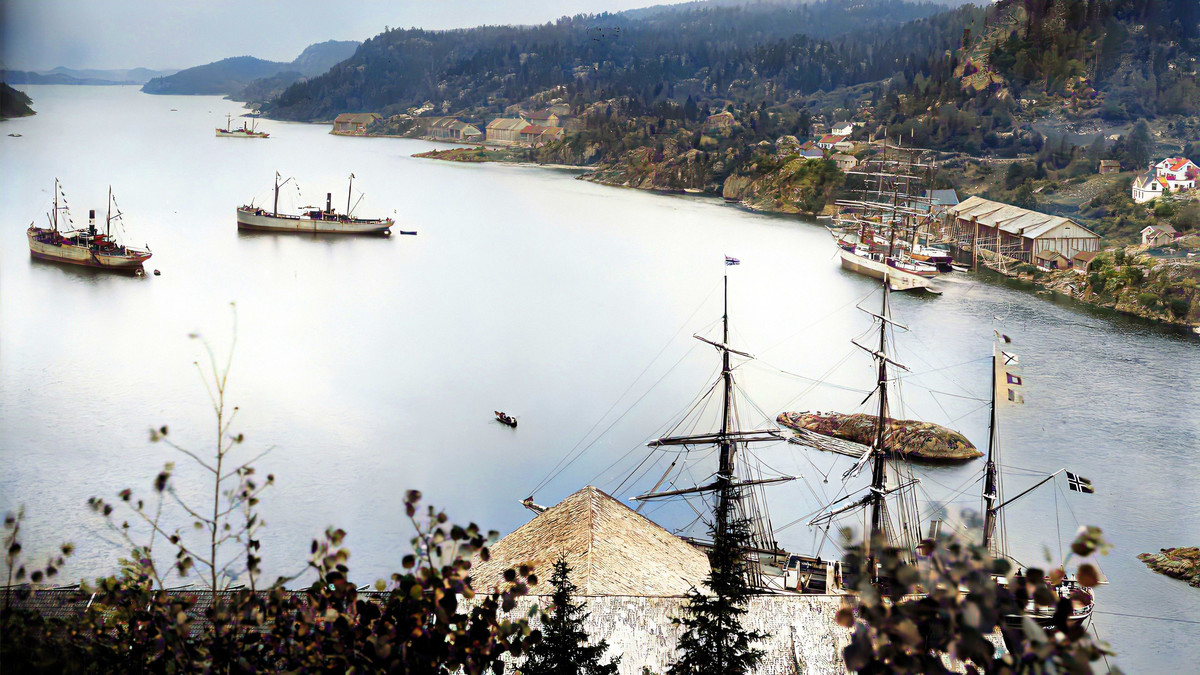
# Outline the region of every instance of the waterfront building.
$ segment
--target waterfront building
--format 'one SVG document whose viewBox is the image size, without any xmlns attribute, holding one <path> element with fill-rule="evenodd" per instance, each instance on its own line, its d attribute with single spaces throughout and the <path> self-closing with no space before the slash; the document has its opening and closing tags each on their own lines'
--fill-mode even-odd
<svg viewBox="0 0 1200 675">
<path fill-rule="evenodd" d="M 1070 261 L 1058 251 L 1049 249 L 1037 251 L 1034 255 L 1034 260 L 1038 268 L 1044 271 L 1050 271 L 1064 269 L 1070 266 Z"/>
<path fill-rule="evenodd" d="M 383 118 L 378 113 L 342 113 L 337 116 L 334 121 L 332 133 L 350 135 L 361 135 L 365 134 L 367 127 L 373 122 Z"/>
<path fill-rule="evenodd" d="M 487 124 L 485 129 L 487 142 L 501 144 L 515 144 L 521 142 L 521 133 L 529 124 L 526 120 L 519 118 L 496 118 Z"/>
<path fill-rule="evenodd" d="M 551 127 L 536 125 L 528 125 L 521 130 L 520 135 L 521 142 L 534 146 L 539 146 L 558 139 L 564 135 L 564 130 L 560 127 Z"/>
<path fill-rule="evenodd" d="M 481 131 L 473 125 L 461 121 L 453 117 L 444 117 L 434 119 L 429 123 L 428 132 L 431 137 L 440 140 L 475 142 L 482 141 L 483 135 Z"/>
<path fill-rule="evenodd" d="M 997 254 L 1016 260 L 1029 263 L 1035 262 L 1035 254 L 1044 251 L 1056 251 L 1068 260 L 1081 251 L 1098 251 L 1100 246 L 1099 235 L 1070 218 L 1042 213 L 972 195 L 961 203 L 946 208 L 944 217 L 948 228 L 961 247 L 978 246 L 979 250 Z"/>
</svg>

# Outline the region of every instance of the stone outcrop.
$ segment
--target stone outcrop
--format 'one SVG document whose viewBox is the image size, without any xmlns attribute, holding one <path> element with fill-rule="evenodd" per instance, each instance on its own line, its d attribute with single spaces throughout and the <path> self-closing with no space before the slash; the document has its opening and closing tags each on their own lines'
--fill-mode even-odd
<svg viewBox="0 0 1200 675">
<path fill-rule="evenodd" d="M 889 424 L 887 445 L 896 454 L 905 458 L 929 461 L 965 461 L 982 456 L 981 452 L 960 433 L 939 425 L 915 420 L 893 420 Z M 877 419 L 875 415 L 857 414 L 794 412 L 783 412 L 776 419 L 780 425 L 796 430 L 802 430 L 842 439 L 869 446 L 875 440 Z"/>
<path fill-rule="evenodd" d="M 1180 547 L 1176 548 L 1161 549 L 1159 553 L 1144 553 L 1136 556 L 1154 571 L 1184 581 L 1194 587 L 1200 588 L 1200 547 Z"/>
</svg>

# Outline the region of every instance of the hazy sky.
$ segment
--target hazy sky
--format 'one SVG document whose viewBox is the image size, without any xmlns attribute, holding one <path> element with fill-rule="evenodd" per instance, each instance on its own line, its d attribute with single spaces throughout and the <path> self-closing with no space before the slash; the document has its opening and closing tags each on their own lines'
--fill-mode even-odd
<svg viewBox="0 0 1200 675">
<path fill-rule="evenodd" d="M 0 0 L 0 59 L 7 69 L 43 70 L 57 66 L 105 69 L 141 67 L 182 69 L 232 56 L 249 55 L 272 60 L 291 61 L 308 44 L 332 39 L 361 41 L 379 33 L 386 27 L 458 28 L 484 24 L 543 23 L 563 16 L 673 3 L 679 0 L 102 0 Z"/>
</svg>

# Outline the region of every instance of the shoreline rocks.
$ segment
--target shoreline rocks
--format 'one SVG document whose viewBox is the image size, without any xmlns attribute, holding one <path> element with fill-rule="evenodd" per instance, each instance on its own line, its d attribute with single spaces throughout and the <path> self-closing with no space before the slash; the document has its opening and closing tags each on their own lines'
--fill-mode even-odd
<svg viewBox="0 0 1200 675">
<path fill-rule="evenodd" d="M 1179 547 L 1175 548 L 1160 549 L 1159 553 L 1143 553 L 1136 557 L 1144 563 L 1153 571 L 1185 582 L 1194 587 L 1200 588 L 1200 547 Z"/>
<path fill-rule="evenodd" d="M 890 445 L 899 456 L 909 459 L 943 462 L 960 462 L 977 458 L 983 455 L 974 445 L 958 432 L 939 425 L 915 420 L 903 420 L 891 419 L 889 423 Z M 823 435 L 847 440 L 869 446 L 876 436 L 876 415 L 809 412 L 783 412 L 775 420 L 781 425 L 796 430 L 804 430 Z"/>
</svg>

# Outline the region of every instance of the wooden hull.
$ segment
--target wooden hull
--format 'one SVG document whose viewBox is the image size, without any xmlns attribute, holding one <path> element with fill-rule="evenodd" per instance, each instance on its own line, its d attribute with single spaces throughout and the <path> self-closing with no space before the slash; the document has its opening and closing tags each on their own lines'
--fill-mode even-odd
<svg viewBox="0 0 1200 675">
<path fill-rule="evenodd" d="M 930 288 L 930 280 L 926 278 L 887 266 L 883 263 L 859 256 L 839 247 L 842 268 L 870 277 L 887 281 L 891 289 L 897 291 L 921 290 Z"/>
<path fill-rule="evenodd" d="M 257 231 L 307 233 L 346 234 L 370 234 L 389 235 L 394 222 L 391 218 L 379 219 L 318 219 L 307 216 L 294 216 L 274 215 L 255 209 L 246 209 L 238 208 L 236 221 L 240 230 Z"/>
<path fill-rule="evenodd" d="M 123 254 L 96 253 L 85 247 L 68 244 L 54 244 L 38 241 L 32 232 L 27 233 L 31 256 L 39 259 L 69 264 L 106 269 L 129 271 L 135 270 L 151 257 L 150 252 L 128 250 Z"/>
</svg>

